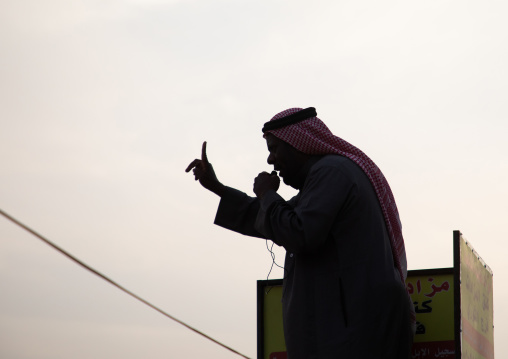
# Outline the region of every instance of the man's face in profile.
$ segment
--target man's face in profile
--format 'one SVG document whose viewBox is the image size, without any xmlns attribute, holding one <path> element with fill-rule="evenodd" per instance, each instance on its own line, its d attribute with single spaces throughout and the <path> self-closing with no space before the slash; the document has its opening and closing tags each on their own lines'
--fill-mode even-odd
<svg viewBox="0 0 508 359">
<path fill-rule="evenodd" d="M 267 133 L 265 137 L 269 153 L 267 160 L 267 163 L 274 166 L 274 170 L 279 172 L 279 176 L 283 178 L 284 183 L 297 189 L 299 189 L 298 183 L 301 182 L 299 178 L 300 171 L 304 163 L 303 160 L 302 154 L 290 145 L 271 134 Z"/>
</svg>

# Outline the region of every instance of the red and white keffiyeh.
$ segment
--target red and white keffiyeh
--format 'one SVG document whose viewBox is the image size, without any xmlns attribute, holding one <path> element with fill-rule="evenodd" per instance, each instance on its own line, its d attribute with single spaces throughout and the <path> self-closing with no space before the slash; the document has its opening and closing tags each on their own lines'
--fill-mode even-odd
<svg viewBox="0 0 508 359">
<path fill-rule="evenodd" d="M 365 172 L 375 189 L 384 217 L 391 243 L 392 253 L 403 284 L 407 275 L 407 265 L 405 249 L 400 219 L 394 197 L 387 181 L 381 171 L 373 161 L 359 149 L 333 134 L 319 118 L 315 117 L 310 118 L 279 128 L 266 131 L 292 146 L 303 153 L 315 155 L 336 154 L 349 158 L 354 162 Z M 304 110 L 300 108 L 290 108 L 275 115 L 270 121 L 277 120 Z"/>
</svg>

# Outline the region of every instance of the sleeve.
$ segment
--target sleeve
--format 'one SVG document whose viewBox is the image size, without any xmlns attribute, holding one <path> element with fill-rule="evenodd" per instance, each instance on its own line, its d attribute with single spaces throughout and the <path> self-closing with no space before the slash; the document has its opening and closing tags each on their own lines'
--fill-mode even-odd
<svg viewBox="0 0 508 359">
<path fill-rule="evenodd" d="M 256 229 L 277 244 L 284 247 L 292 253 L 313 252 L 323 246 L 330 233 L 340 211 L 349 199 L 355 184 L 339 166 L 323 166 L 310 173 L 305 185 L 300 194 L 295 206 L 285 201 L 274 191 L 267 193 L 260 202 L 260 209 L 256 223 Z"/>
<path fill-rule="evenodd" d="M 255 229 L 255 225 L 256 218 L 260 209 L 259 200 L 231 187 L 226 187 L 226 191 L 221 198 L 215 219 L 214 224 L 218 225 L 222 227 L 239 233 L 245 235 L 256 237 L 265 238 L 265 236 L 257 230 Z"/>
</svg>

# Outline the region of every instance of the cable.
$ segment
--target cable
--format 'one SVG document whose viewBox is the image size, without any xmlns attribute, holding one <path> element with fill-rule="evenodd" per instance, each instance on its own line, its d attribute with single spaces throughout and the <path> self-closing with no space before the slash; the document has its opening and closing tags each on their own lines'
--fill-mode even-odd
<svg viewBox="0 0 508 359">
<path fill-rule="evenodd" d="M 268 240 L 269 239 L 265 238 L 266 244 L 266 246 L 272 258 L 272 263 L 269 271 L 267 277 L 267 282 L 272 271 L 274 265 L 284 270 L 284 279 L 286 275 L 286 271 L 285 267 L 281 266 L 275 262 L 275 254 L 273 251 L 274 242 L 273 241 L 271 247 L 268 246 Z M 264 292 L 267 296 L 273 287 L 269 287 L 271 288 Z"/>
<path fill-rule="evenodd" d="M 266 243 L 266 246 L 272 258 L 272 263 L 269 272 L 267 276 L 267 280 L 268 280 L 274 265 L 284 270 L 285 272 L 285 268 L 282 266 L 276 263 L 275 258 L 275 253 L 273 252 L 273 248 L 274 244 L 273 241 L 271 247 L 268 247 L 268 239 L 265 239 Z"/>
<path fill-rule="evenodd" d="M 185 323 L 162 310 L 135 294 L 120 285 L 101 273 L 86 264 L 47 239 L 30 228 L 9 215 L 0 209 L 0 214 L 12 222 L 29 232 L 73 261 L 111 284 L 126 293 L 162 314 L 167 317 L 211 341 L 246 359 L 250 359 L 250 358 L 229 347 Z"/>
</svg>

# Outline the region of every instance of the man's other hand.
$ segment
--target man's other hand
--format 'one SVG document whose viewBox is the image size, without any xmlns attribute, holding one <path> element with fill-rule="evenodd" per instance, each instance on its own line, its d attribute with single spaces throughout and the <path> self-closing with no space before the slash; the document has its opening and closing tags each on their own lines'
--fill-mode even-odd
<svg viewBox="0 0 508 359">
<path fill-rule="evenodd" d="M 266 172 L 261 172 L 255 179 L 253 189 L 257 197 L 261 199 L 267 191 L 272 190 L 277 191 L 279 187 L 280 183 L 280 179 L 274 171 L 270 174 Z"/>
</svg>

